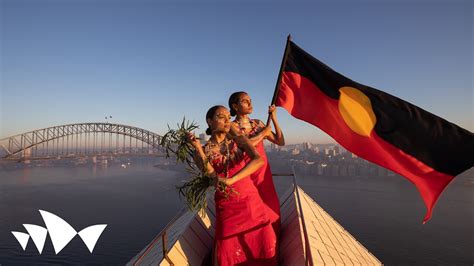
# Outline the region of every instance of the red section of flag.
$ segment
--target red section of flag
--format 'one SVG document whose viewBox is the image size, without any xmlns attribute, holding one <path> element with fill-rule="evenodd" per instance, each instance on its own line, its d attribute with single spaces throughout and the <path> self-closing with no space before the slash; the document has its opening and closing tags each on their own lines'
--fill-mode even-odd
<svg viewBox="0 0 474 266">
<path fill-rule="evenodd" d="M 348 150 L 361 157 L 393 171 L 405 177 L 415 184 L 421 195 L 427 208 L 427 212 L 423 222 L 425 222 L 430 219 L 433 208 L 439 196 L 449 183 L 454 177 L 437 171 L 399 149 L 381 138 L 373 130 L 369 137 L 359 135 L 352 130 L 345 122 L 338 109 L 338 100 L 326 96 L 314 83 L 294 72 L 283 72 L 281 83 L 276 101 L 276 105 L 284 108 L 292 115 L 297 118 L 305 121 L 318 127 L 331 136 L 340 144 Z"/>
</svg>

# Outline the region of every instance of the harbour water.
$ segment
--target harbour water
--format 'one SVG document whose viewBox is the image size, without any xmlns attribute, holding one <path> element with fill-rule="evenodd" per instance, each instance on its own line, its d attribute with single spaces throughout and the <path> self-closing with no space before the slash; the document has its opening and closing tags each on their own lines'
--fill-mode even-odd
<svg viewBox="0 0 474 266">
<path fill-rule="evenodd" d="M 96 264 L 119 265 L 127 262 L 153 239 L 182 206 L 175 186 L 187 176 L 184 170 L 165 163 L 163 158 L 147 157 L 110 161 L 107 165 L 90 163 L 78 165 L 24 167 L 16 169 L 3 168 L 0 172 L 0 265 L 26 265 L 50 263 L 73 264 Z M 443 264 L 472 265 L 474 250 L 473 208 L 474 204 L 474 177 L 472 169 L 455 179 L 443 194 L 435 209 L 433 218 L 425 225 L 420 224 L 426 211 L 422 201 L 414 186 L 402 177 L 321 177 L 298 175 L 298 184 L 332 216 L 378 258 L 387 265 L 408 264 Z M 44 226 L 39 209 L 53 213 L 64 219 L 77 231 L 94 224 L 108 224 L 91 254 L 79 237 L 75 237 L 59 254 L 55 254 L 50 238 L 48 236 L 41 255 L 31 240 L 24 251 L 11 233 L 15 231 L 26 232 L 22 225 L 27 223 Z M 276 176 L 275 181 L 278 192 L 284 191 L 293 181 L 289 178 Z"/>
</svg>

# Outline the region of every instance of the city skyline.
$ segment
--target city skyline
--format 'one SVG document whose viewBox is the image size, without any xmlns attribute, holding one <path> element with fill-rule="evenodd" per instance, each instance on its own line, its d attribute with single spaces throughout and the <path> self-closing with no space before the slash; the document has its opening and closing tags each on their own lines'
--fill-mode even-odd
<svg viewBox="0 0 474 266">
<path fill-rule="evenodd" d="M 355 3 L 319 1 L 315 3 L 301 2 L 293 5 L 283 2 L 274 3 L 204 2 L 199 4 L 150 1 L 96 1 L 8 1 L 1 1 L 1 105 L 0 138 L 57 125 L 85 122 L 105 122 L 104 116 L 112 116 L 109 122 L 135 126 L 163 135 L 168 125 L 173 126 L 185 117 L 200 124 L 199 134 L 206 129 L 204 117 L 208 107 L 217 104 L 226 105 L 228 96 L 234 91 L 246 90 L 254 100 L 254 118 L 266 120 L 266 109 L 272 97 L 287 34 L 292 34 L 293 40 L 307 51 L 339 72 L 358 82 L 371 86 L 397 96 L 468 130 L 473 131 L 472 76 L 472 1 L 407 2 L 393 1 L 382 3 L 359 1 Z M 290 116 L 285 110 L 278 108 L 278 117 L 288 143 L 334 143 L 332 139 L 322 131 Z"/>
</svg>

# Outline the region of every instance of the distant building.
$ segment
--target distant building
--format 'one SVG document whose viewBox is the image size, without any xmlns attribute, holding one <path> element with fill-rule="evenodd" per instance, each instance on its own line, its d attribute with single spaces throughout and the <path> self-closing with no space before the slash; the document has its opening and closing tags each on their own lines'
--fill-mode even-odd
<svg viewBox="0 0 474 266">
<path fill-rule="evenodd" d="M 205 133 L 201 133 L 200 135 L 199 133 L 199 137 L 201 144 L 202 145 L 203 145 L 207 142 L 209 138 Z"/>
<path fill-rule="evenodd" d="M 304 151 L 308 151 L 310 150 L 312 146 L 311 143 L 307 142 L 304 142 L 303 145 L 303 149 Z"/>
<path fill-rule="evenodd" d="M 275 152 L 278 151 L 278 147 L 280 146 L 275 145 L 277 144 L 271 143 L 270 144 L 270 150 L 271 152 Z"/>
<path fill-rule="evenodd" d="M 294 148 L 291 152 L 292 155 L 296 155 L 300 154 L 300 150 L 296 148 Z"/>
<path fill-rule="evenodd" d="M 324 154 L 326 155 L 330 155 L 330 149 L 329 148 L 325 148 L 324 150 Z"/>
<path fill-rule="evenodd" d="M 340 146 L 339 145 L 339 150 L 340 154 L 344 154 L 348 152 L 344 147 Z"/>
<path fill-rule="evenodd" d="M 335 147 L 334 145 L 333 152 L 334 150 L 333 154 L 334 156 L 340 154 L 340 149 L 338 145 L 336 145 Z"/>
<path fill-rule="evenodd" d="M 314 153 L 319 154 L 320 150 L 320 148 L 316 146 L 314 146 L 313 149 Z"/>
<path fill-rule="evenodd" d="M 288 151 L 288 147 L 287 146 L 283 146 L 279 148 L 279 151 L 282 151 L 287 152 Z"/>
</svg>

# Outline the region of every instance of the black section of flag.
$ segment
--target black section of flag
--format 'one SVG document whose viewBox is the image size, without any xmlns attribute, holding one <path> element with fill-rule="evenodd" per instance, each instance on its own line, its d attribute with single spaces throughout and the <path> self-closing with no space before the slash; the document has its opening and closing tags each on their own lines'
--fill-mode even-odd
<svg viewBox="0 0 474 266">
<path fill-rule="evenodd" d="M 473 166 L 474 162 L 474 134 L 450 122 L 396 97 L 373 88 L 357 83 L 338 73 L 303 50 L 291 41 L 284 71 L 294 72 L 310 80 L 325 94 L 329 97 L 338 100 L 340 96 L 339 88 L 346 86 L 357 88 L 365 94 L 370 99 L 377 121 L 374 130 L 377 135 L 389 143 L 439 172 L 455 176 Z"/>
</svg>

